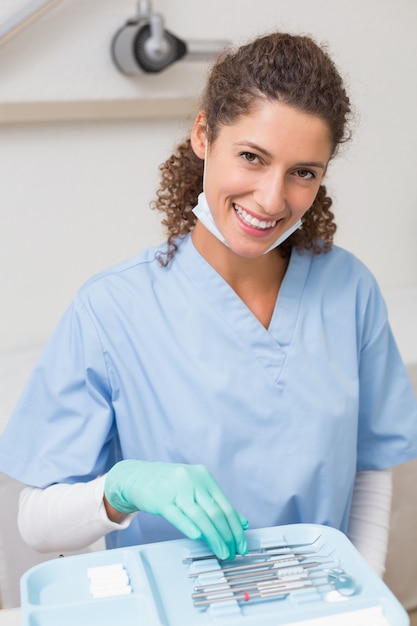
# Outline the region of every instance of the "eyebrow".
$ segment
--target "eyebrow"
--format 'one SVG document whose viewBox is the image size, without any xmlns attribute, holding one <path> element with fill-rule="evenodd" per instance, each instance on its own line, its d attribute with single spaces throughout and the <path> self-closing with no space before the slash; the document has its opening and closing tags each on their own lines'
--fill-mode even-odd
<svg viewBox="0 0 417 626">
<path fill-rule="evenodd" d="M 267 157 L 272 159 L 272 154 L 265 149 L 249 141 L 245 141 L 241 142 L 237 142 L 237 146 L 247 147 L 253 149 Z M 310 161 L 312 162 L 302 162 L 295 164 L 299 167 L 314 167 L 320 169 L 326 169 L 326 165 L 321 162 Z"/>
</svg>

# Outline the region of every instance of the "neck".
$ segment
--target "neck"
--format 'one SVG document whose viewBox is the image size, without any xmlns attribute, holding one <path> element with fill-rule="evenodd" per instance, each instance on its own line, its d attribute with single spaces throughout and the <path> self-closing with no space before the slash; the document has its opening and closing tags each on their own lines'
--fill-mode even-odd
<svg viewBox="0 0 417 626">
<path fill-rule="evenodd" d="M 266 286 L 276 282 L 278 276 L 283 277 L 288 264 L 288 259 L 282 257 L 277 249 L 272 250 L 268 253 L 254 258 L 248 258 L 237 255 L 229 248 L 221 242 L 198 221 L 197 221 L 192 234 L 192 238 L 194 245 L 198 251 L 213 268 L 232 286 L 235 281 L 239 282 L 243 280 L 256 281 L 257 284 Z"/>
<path fill-rule="evenodd" d="M 222 243 L 199 222 L 197 222 L 192 235 L 194 245 L 198 251 L 205 259 L 222 277 L 231 287 L 265 327 L 268 327 L 274 309 L 277 296 L 288 265 L 288 259 L 281 256 L 277 248 L 268 253 L 255 258 L 247 258 L 239 256 Z"/>
</svg>

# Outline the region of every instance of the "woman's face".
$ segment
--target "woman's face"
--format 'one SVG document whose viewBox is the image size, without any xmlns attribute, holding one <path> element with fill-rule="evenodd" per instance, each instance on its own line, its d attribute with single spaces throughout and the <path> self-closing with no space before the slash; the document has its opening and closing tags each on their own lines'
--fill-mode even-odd
<svg viewBox="0 0 417 626">
<path fill-rule="evenodd" d="M 197 117 L 191 136 L 192 145 L 196 155 L 205 160 L 205 181 L 204 190 L 212 214 L 216 224 L 232 251 L 247 258 L 254 258 L 264 253 L 278 237 L 302 217 L 313 203 L 325 173 L 332 149 L 329 127 L 322 119 L 281 103 L 261 101 L 258 107 L 250 114 L 239 118 L 233 125 L 221 127 L 215 141 L 206 149 L 206 137 L 205 118 L 203 112 Z"/>
</svg>

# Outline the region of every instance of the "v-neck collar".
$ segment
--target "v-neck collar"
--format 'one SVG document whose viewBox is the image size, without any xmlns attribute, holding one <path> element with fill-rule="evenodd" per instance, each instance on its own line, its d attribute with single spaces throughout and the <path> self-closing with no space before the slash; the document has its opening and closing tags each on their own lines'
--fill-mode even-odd
<svg viewBox="0 0 417 626">
<path fill-rule="evenodd" d="M 312 255 L 307 252 L 300 254 L 293 249 L 285 275 L 282 282 L 269 327 L 265 328 L 225 280 L 201 255 L 194 246 L 189 234 L 181 243 L 174 259 L 192 282 L 200 296 L 234 333 L 239 335 L 246 345 L 255 351 L 258 358 L 268 369 L 272 368 L 274 380 L 279 375 L 287 352 L 286 348 L 290 345 L 296 325 L 297 316 L 305 284 L 311 264 Z"/>
</svg>

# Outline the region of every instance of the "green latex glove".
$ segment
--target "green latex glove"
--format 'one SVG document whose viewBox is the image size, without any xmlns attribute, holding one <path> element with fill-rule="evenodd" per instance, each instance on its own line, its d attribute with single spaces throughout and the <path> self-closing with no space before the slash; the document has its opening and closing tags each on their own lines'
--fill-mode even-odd
<svg viewBox="0 0 417 626">
<path fill-rule="evenodd" d="M 140 511 L 163 516 L 186 536 L 192 539 L 203 539 L 219 559 L 233 559 L 237 553 L 245 554 L 248 549 L 244 531 L 248 526 L 248 521 L 234 509 L 211 474 L 204 466 L 130 460 L 125 460 L 114 465 L 106 476 L 104 490 L 105 498 L 116 509 L 125 514 Z"/>
</svg>

